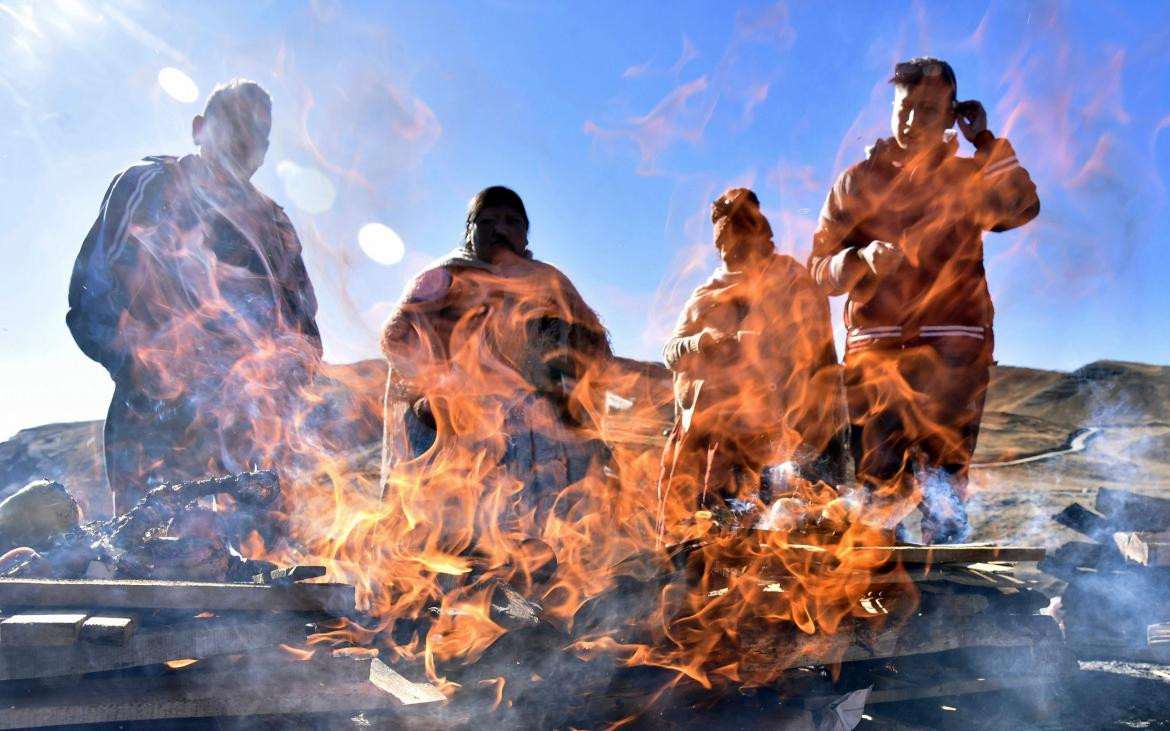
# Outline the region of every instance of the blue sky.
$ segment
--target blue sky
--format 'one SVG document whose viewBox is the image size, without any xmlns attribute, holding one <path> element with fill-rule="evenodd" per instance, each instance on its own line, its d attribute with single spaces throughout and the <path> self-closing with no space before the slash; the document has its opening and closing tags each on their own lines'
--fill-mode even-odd
<svg viewBox="0 0 1170 731">
<path fill-rule="evenodd" d="M 1170 4 L 1162 3 L 675 3 L 444 2 L 408 3 L 0 0 L 0 164 L 0 401 L 0 438 L 37 423 L 102 417 L 112 388 L 102 369 L 77 351 L 63 323 L 71 264 L 113 174 L 144 155 L 191 152 L 190 121 L 215 83 L 239 75 L 259 80 L 276 100 L 272 148 L 255 182 L 286 208 L 299 230 L 319 297 L 327 357 L 338 362 L 376 356 L 378 327 L 412 273 L 459 241 L 466 202 L 477 189 L 497 182 L 516 188 L 528 204 L 535 255 L 560 266 L 602 315 L 622 355 L 654 359 L 687 294 L 716 264 L 705 213 L 712 197 L 731 184 L 749 184 L 759 192 L 783 250 L 803 260 L 821 203 L 834 177 L 888 129 L 891 64 L 924 53 L 950 59 L 959 76 L 959 97 L 983 100 L 994 131 L 1008 135 L 1039 186 L 1044 212 L 1025 230 L 986 237 L 989 277 L 997 308 L 997 357 L 1002 363 L 1068 370 L 1101 358 L 1170 363 L 1165 313 L 1170 312 Z M 357 230 L 370 221 L 389 225 L 406 244 L 401 263 L 376 263 L 359 248 Z M 181 102 L 159 84 L 163 68 L 179 69 L 198 86 L 198 102 Z"/>
</svg>

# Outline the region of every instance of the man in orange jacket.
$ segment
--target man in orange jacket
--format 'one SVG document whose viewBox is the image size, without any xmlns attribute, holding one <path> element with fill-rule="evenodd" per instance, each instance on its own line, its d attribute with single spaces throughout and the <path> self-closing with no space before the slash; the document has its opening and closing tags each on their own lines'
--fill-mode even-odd
<svg viewBox="0 0 1170 731">
<path fill-rule="evenodd" d="M 962 541 L 969 533 L 964 505 L 967 474 L 976 442 L 993 355 L 993 311 L 983 264 L 982 233 L 1008 230 L 1029 222 L 1040 210 L 1035 187 L 1007 140 L 998 138 L 988 129 L 986 113 L 980 101 L 956 101 L 956 76 L 947 62 L 925 56 L 895 65 L 892 137 L 877 141 L 866 158 L 843 173 L 832 188 L 822 210 L 808 267 L 816 280 L 831 295 L 847 294 L 845 380 L 857 477 L 873 498 L 871 505 L 884 521 L 897 524 L 917 503 L 923 513 L 923 538 L 926 543 Z M 958 157 L 954 124 L 975 148 L 974 157 Z"/>
</svg>

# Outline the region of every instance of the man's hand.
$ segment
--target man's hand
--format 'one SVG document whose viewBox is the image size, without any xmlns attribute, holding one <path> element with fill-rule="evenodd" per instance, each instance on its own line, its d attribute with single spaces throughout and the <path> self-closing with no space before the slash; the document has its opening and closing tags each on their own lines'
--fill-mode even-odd
<svg viewBox="0 0 1170 731">
<path fill-rule="evenodd" d="M 956 120 L 960 130 L 966 139 L 973 144 L 977 135 L 988 129 L 987 112 L 981 103 L 975 99 L 956 103 L 955 108 Z"/>
<path fill-rule="evenodd" d="M 904 254 L 896 244 L 874 240 L 868 245 L 858 250 L 858 255 L 876 277 L 884 277 L 892 273 L 900 267 L 904 258 Z"/>
<path fill-rule="evenodd" d="M 738 333 L 725 333 L 712 330 L 705 330 L 700 337 L 699 346 L 699 353 L 716 361 L 731 360 L 739 351 L 739 340 Z"/>
</svg>

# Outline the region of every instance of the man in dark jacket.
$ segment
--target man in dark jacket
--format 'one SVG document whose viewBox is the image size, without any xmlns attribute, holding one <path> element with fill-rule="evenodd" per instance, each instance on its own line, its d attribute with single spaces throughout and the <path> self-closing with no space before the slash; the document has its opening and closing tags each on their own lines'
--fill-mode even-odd
<svg viewBox="0 0 1170 731">
<path fill-rule="evenodd" d="M 924 514 L 923 533 L 925 542 L 963 541 L 968 532 L 963 502 L 968 468 L 975 447 L 992 360 L 993 311 L 983 265 L 982 232 L 1014 229 L 1035 217 L 1040 209 L 1035 187 L 1009 143 L 988 131 L 986 112 L 978 101 L 956 102 L 956 75 L 947 63 L 930 57 L 897 64 L 894 75 L 893 137 L 877 141 L 866 159 L 844 172 L 833 187 L 821 213 L 809 266 L 817 282 L 832 295 L 848 294 L 845 316 L 848 331 L 845 375 L 857 479 L 870 490 L 874 507 L 888 523 L 898 523 L 917 502 Z M 953 124 L 976 149 L 973 158 L 958 157 Z"/>
<path fill-rule="evenodd" d="M 248 182 L 264 160 L 271 123 L 271 98 L 257 83 L 237 79 L 215 89 L 191 128 L 200 152 L 182 157 L 149 157 L 114 177 L 76 261 L 69 292 L 68 326 L 82 351 L 108 369 L 116 387 L 105 425 L 106 468 L 117 513 L 126 510 L 148 489 L 160 483 L 273 465 L 279 460 L 295 392 L 306 382 L 321 356 L 314 292 L 303 264 L 299 239 L 283 210 Z"/>
</svg>

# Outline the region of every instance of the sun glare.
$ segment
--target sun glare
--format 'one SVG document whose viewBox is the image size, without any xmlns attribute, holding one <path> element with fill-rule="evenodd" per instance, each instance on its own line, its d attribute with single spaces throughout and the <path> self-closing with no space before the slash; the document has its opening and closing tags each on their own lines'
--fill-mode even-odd
<svg viewBox="0 0 1170 731">
<path fill-rule="evenodd" d="M 193 103 L 199 98 L 199 90 L 197 85 L 185 72 L 173 67 L 163 67 L 158 74 L 158 83 L 165 92 L 174 99 L 182 103 Z"/>
<path fill-rule="evenodd" d="M 400 236 L 393 230 L 384 224 L 374 222 L 365 224 L 359 231 L 358 236 L 359 246 L 366 255 L 375 262 L 385 265 L 394 265 L 401 261 L 404 255 L 404 244 Z"/>
<path fill-rule="evenodd" d="M 324 213 L 332 208 L 336 197 L 336 192 L 332 183 L 326 175 L 313 167 L 300 165 L 284 159 L 276 165 L 276 172 L 282 181 L 286 195 L 297 207 L 311 214 Z"/>
</svg>

